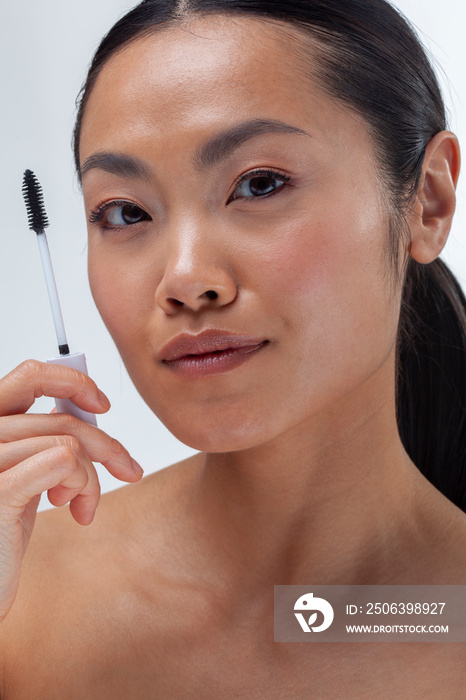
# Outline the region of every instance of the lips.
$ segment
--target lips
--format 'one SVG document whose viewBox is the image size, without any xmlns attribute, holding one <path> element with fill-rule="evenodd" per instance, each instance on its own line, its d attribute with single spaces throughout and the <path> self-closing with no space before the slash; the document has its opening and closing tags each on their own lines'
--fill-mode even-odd
<svg viewBox="0 0 466 700">
<path fill-rule="evenodd" d="M 197 335 L 185 334 L 179 335 L 164 346 L 160 352 L 159 357 L 162 362 L 171 369 L 186 376 L 198 376 L 222 373 L 240 365 L 269 343 L 267 339 L 234 334 L 225 331 L 207 330 Z"/>
</svg>

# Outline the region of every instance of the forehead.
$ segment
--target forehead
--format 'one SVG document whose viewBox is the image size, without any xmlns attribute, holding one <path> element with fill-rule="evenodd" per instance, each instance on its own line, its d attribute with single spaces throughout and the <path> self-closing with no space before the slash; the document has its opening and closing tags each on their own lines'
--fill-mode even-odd
<svg viewBox="0 0 466 700">
<path fill-rule="evenodd" d="M 196 18 L 187 23 L 168 26 L 136 40 L 121 50 L 106 63 L 97 80 L 87 105 L 83 120 L 81 136 L 81 161 L 97 150 L 115 149 L 116 140 L 120 151 L 133 144 L 157 138 L 178 143 L 181 134 L 210 132 L 229 124 L 252 118 L 266 118 L 284 121 L 332 139 L 360 126 L 361 120 L 325 94 L 312 78 L 311 59 L 305 49 L 312 45 L 299 31 L 282 23 L 238 16 L 210 15 Z"/>
</svg>

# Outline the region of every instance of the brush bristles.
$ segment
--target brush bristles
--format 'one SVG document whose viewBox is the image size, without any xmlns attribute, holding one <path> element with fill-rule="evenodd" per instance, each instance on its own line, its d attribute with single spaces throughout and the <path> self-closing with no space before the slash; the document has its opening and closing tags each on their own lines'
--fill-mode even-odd
<svg viewBox="0 0 466 700">
<path fill-rule="evenodd" d="M 30 170 L 26 170 L 24 174 L 22 190 L 25 201 L 28 216 L 29 228 L 37 233 L 43 231 L 49 224 L 44 205 L 42 189 L 34 173 Z"/>
</svg>

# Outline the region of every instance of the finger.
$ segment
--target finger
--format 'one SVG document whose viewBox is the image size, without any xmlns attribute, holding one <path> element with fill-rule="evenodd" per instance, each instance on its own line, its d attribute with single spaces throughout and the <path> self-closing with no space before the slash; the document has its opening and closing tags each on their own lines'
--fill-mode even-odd
<svg viewBox="0 0 466 700">
<path fill-rule="evenodd" d="M 95 467 L 86 455 L 78 450 L 75 451 L 79 458 L 80 463 L 85 467 L 88 477 L 88 481 L 84 489 L 77 494 L 71 487 L 61 484 L 55 486 L 48 490 L 48 500 L 52 505 L 60 507 L 70 502 L 70 509 L 71 513 L 77 522 L 81 524 L 90 524 L 94 518 L 95 512 L 100 498 L 101 490 L 97 473 Z"/>
<path fill-rule="evenodd" d="M 20 463 L 32 457 L 38 453 L 63 444 L 62 436 L 49 436 L 45 437 L 37 437 L 6 443 L 0 445 L 0 473 L 4 472 L 16 466 Z"/>
<path fill-rule="evenodd" d="M 82 372 L 63 366 L 44 363 L 28 359 L 0 380 L 0 415 L 6 415 L 26 412 L 40 396 L 46 396 L 71 400 L 82 409 L 90 412 L 103 413 L 110 409 L 110 404 L 109 400 L 98 388 L 93 380 Z"/>
<path fill-rule="evenodd" d="M 58 414 L 34 414 L 6 416 L 0 420 L 0 443 L 9 444 L 42 436 L 71 435 L 78 440 L 91 460 L 103 464 L 111 474 L 120 480 L 131 482 L 139 481 L 143 474 L 143 470 L 131 456 L 121 443 L 100 429 L 68 414 Z M 24 446 L 18 445 L 17 449 L 21 450 Z M 38 449 L 43 449 L 38 442 Z M 26 444 L 23 449 L 29 449 Z M 33 449 L 35 443 L 31 443 Z"/>
<path fill-rule="evenodd" d="M 82 449 L 78 441 L 74 437 L 61 435 L 51 436 L 35 437 L 8 443 L 0 444 L 0 473 L 4 472 L 14 467 L 38 453 L 58 446 L 71 444 L 76 445 L 76 449 Z M 85 456 L 92 465 L 92 463 L 87 455 Z"/>
<path fill-rule="evenodd" d="M 97 481 L 91 479 L 86 457 L 75 440 L 71 437 L 69 442 L 40 452 L 0 475 L 0 506 L 3 521 L 20 518 L 27 504 L 35 497 L 45 491 L 51 491 L 58 486 L 65 487 L 67 500 L 72 500 L 78 496 L 83 496 L 72 512 L 74 518 L 82 524 L 88 524 L 92 518 L 98 503 L 100 492 Z M 51 495 L 57 504 L 62 504 L 65 495 L 63 490 Z"/>
</svg>

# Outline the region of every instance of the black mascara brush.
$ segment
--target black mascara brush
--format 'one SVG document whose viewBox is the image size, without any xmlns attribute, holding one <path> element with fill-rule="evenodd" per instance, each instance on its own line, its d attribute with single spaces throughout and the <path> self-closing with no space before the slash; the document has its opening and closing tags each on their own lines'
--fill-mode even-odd
<svg viewBox="0 0 466 700">
<path fill-rule="evenodd" d="M 44 206 L 42 189 L 34 173 L 30 170 L 25 170 L 23 184 L 23 193 L 28 214 L 29 228 L 36 233 L 49 296 L 58 343 L 60 355 L 66 355 L 70 353 L 63 321 L 59 299 L 45 230 L 49 223 Z"/>
<path fill-rule="evenodd" d="M 63 321 L 61 310 L 45 229 L 49 224 L 44 205 L 42 189 L 34 173 L 30 170 L 26 170 L 23 179 L 23 194 L 28 215 L 29 228 L 36 233 L 50 301 L 57 338 L 60 356 L 46 361 L 52 364 L 61 364 L 81 371 L 87 374 L 87 367 L 84 353 L 70 353 Z M 95 415 L 82 410 L 69 399 L 55 399 L 56 406 L 59 413 L 68 413 L 97 426 Z"/>
</svg>

